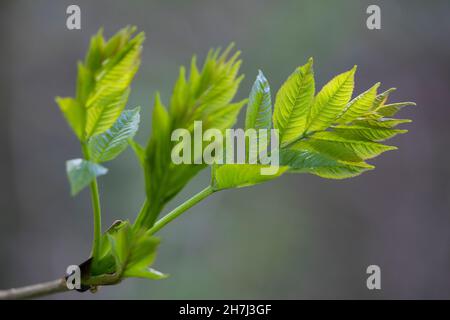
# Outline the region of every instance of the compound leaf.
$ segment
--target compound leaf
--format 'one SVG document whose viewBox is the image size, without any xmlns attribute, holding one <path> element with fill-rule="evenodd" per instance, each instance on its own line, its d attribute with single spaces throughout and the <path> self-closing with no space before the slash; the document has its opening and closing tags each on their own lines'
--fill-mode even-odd
<svg viewBox="0 0 450 320">
<path fill-rule="evenodd" d="M 80 141 L 85 142 L 91 137 L 102 133 L 109 129 L 115 122 L 120 115 L 126 104 L 129 96 L 131 82 L 139 66 L 144 35 L 142 32 L 133 38 L 136 28 L 128 27 L 121 30 L 109 40 L 105 40 L 101 30 L 91 38 L 90 46 L 84 62 L 78 63 L 78 73 L 76 93 L 76 97 L 71 100 L 57 98 L 57 101 L 70 125 L 75 132 Z"/>
</svg>

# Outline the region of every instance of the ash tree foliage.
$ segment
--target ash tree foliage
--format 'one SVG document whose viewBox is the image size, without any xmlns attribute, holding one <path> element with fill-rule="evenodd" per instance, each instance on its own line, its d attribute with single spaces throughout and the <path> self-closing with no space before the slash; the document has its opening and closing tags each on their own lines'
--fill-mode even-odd
<svg viewBox="0 0 450 320">
<path fill-rule="evenodd" d="M 383 141 L 408 131 L 396 127 L 411 120 L 393 118 L 403 107 L 415 104 L 411 102 L 387 103 L 392 89 L 379 93 L 380 82 L 375 84 L 362 93 L 353 97 L 355 67 L 335 77 L 319 90 L 316 89 L 312 58 L 290 75 L 275 95 L 274 104 L 269 82 L 260 70 L 247 100 L 238 101 L 234 99 L 243 77 L 239 72 L 241 61 L 231 45 L 223 51 L 219 49 L 209 51 L 203 63 L 199 65 L 194 55 L 188 68 L 181 67 L 171 96 L 163 100 L 157 92 L 154 100 L 151 135 L 147 144 L 142 145 L 133 140 L 140 122 L 140 108 L 125 109 L 130 92 L 130 85 L 138 69 L 144 37 L 143 32 L 135 35 L 136 29 L 128 26 L 106 41 L 101 30 L 92 37 L 86 59 L 78 64 L 78 77 L 75 97 L 56 99 L 61 111 L 80 142 L 83 156 L 66 162 L 72 195 L 76 195 L 86 187 L 90 186 L 94 218 L 94 240 L 90 259 L 83 263 L 82 283 L 85 289 L 94 289 L 100 285 L 116 284 L 127 277 L 161 279 L 167 276 L 152 268 L 159 241 L 154 234 L 178 216 L 208 196 L 220 190 L 248 186 L 274 179 L 286 173 L 310 173 L 324 178 L 341 179 L 353 177 L 375 167 L 366 161 L 386 151 L 395 150 L 394 146 L 385 145 Z M 234 125 L 243 105 L 247 105 L 244 129 L 278 129 L 280 166 L 275 175 L 261 175 L 264 164 L 211 164 L 211 182 L 209 186 L 158 220 L 166 204 L 185 187 L 191 179 L 208 166 L 204 164 L 174 164 L 171 160 L 171 152 L 176 143 L 170 140 L 172 131 L 181 127 L 193 133 L 195 121 L 202 121 L 203 129 L 215 128 L 222 132 Z M 132 147 L 143 170 L 146 198 L 135 221 L 117 221 L 102 234 L 100 200 L 96 178 L 107 173 L 104 163 L 115 159 L 128 145 Z"/>
</svg>

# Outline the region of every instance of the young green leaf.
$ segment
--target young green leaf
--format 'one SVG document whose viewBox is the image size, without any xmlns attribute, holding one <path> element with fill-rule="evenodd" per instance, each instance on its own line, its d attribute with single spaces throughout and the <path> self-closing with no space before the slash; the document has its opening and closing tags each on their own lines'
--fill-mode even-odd
<svg viewBox="0 0 450 320">
<path fill-rule="evenodd" d="M 314 97 L 315 90 L 315 86 L 313 68 L 313 62 L 312 58 L 304 66 L 297 68 L 295 72 L 287 79 L 278 92 L 276 97 L 273 118 L 274 128 L 279 130 L 279 136 L 281 145 L 286 145 L 298 138 L 303 134 L 306 128 L 308 114 Z"/>
<path fill-rule="evenodd" d="M 310 173 L 324 178 L 333 179 L 342 179 L 356 176 L 366 171 L 374 168 L 374 167 L 364 162 L 355 162 L 338 160 L 323 154 L 305 148 L 298 150 L 292 149 L 286 150 L 282 150 L 280 154 L 280 162 L 282 165 L 289 166 L 289 172 L 300 173 Z"/>
<path fill-rule="evenodd" d="M 156 257 L 157 248 L 159 244 L 159 239 L 155 237 L 147 235 L 139 230 L 137 233 L 134 231 L 128 221 L 124 221 L 118 226 L 108 231 L 107 235 L 110 243 L 111 254 L 115 257 L 115 271 L 120 278 L 127 277 L 138 277 L 156 280 L 166 278 L 166 275 L 149 267 L 154 261 Z"/>
<path fill-rule="evenodd" d="M 296 143 L 292 148 L 299 150 L 303 148 L 311 148 L 318 152 L 339 160 L 352 161 L 358 162 L 359 161 L 372 158 L 382 153 L 383 152 L 396 149 L 396 147 L 385 145 L 355 136 L 343 136 L 336 132 L 318 132 L 311 137 L 310 139 Z"/>
<path fill-rule="evenodd" d="M 223 129 L 229 128 L 233 127 L 237 120 L 238 115 L 243 107 L 247 102 L 247 100 L 243 100 L 238 102 L 229 104 L 221 109 L 212 114 L 206 116 L 204 122 L 203 120 L 203 125 L 207 128 L 215 128 L 223 131 Z"/>
<path fill-rule="evenodd" d="M 142 168 L 146 167 L 145 166 L 146 158 L 146 152 L 144 147 L 134 140 L 130 139 L 129 142 L 130 146 L 134 152 L 134 153 L 138 160 Z"/>
<path fill-rule="evenodd" d="M 127 270 L 124 273 L 124 277 L 128 277 L 143 278 L 153 280 L 159 280 L 166 279 L 169 275 L 163 273 L 159 271 L 149 267 L 141 269 L 135 269 L 135 268 Z"/>
<path fill-rule="evenodd" d="M 374 111 L 383 117 L 392 117 L 398 113 L 403 107 L 410 106 L 415 106 L 417 105 L 413 102 L 403 102 L 399 103 L 396 103 L 383 105 L 378 108 Z"/>
<path fill-rule="evenodd" d="M 207 166 L 203 164 L 183 164 L 174 165 L 171 161 L 171 152 L 176 143 L 170 140 L 172 130 L 179 129 L 187 129 L 192 135 L 195 121 L 201 121 L 203 131 L 213 128 L 223 131 L 233 126 L 241 109 L 246 101 L 232 102 L 243 76 L 238 75 L 241 62 L 238 58 L 239 51 L 231 56 L 232 44 L 222 53 L 218 50 L 210 50 L 200 71 L 197 67 L 195 55 L 191 61 L 190 73 L 187 77 L 185 67 L 180 68 L 180 73 L 173 90 L 168 113 L 165 111 L 164 129 L 154 130 L 146 149 L 145 164 L 146 190 L 148 206 L 140 214 L 135 223 L 136 228 L 147 228 L 151 227 L 159 213 L 167 202 L 175 196 L 193 177 Z M 159 125 L 153 122 L 154 128 Z"/>
<path fill-rule="evenodd" d="M 129 139 L 133 138 L 137 131 L 139 126 L 140 116 L 140 108 L 138 107 L 132 110 L 124 110 L 119 118 L 110 129 L 103 133 L 90 138 L 88 142 L 88 147 L 90 158 L 92 161 L 100 163 L 112 160 L 125 150 L 128 145 Z"/>
<path fill-rule="evenodd" d="M 382 118 L 378 119 L 358 119 L 354 121 L 353 122 L 354 125 L 367 127 L 378 128 L 393 128 L 397 126 L 397 125 L 404 124 L 412 122 L 412 120 L 408 119 L 401 119 L 385 118 Z"/>
<path fill-rule="evenodd" d="M 141 33 L 129 42 L 117 56 L 105 65 L 96 78 L 96 86 L 86 102 L 87 113 L 86 134 L 89 137 L 102 133 L 108 129 L 117 119 L 123 110 L 128 99 L 130 84 L 139 66 L 143 40 L 145 36 Z"/>
<path fill-rule="evenodd" d="M 215 191 L 232 188 L 238 188 L 250 186 L 275 179 L 283 174 L 289 167 L 277 167 L 272 174 L 263 175 L 261 170 L 271 168 L 267 165 L 251 164 L 224 164 L 226 165 L 213 166 L 212 173 L 212 183 L 211 185 Z"/>
<path fill-rule="evenodd" d="M 81 104 L 76 100 L 72 98 L 65 98 L 57 97 L 56 101 L 62 111 L 64 116 L 72 129 L 76 135 L 80 140 L 83 139 L 84 134 L 85 116 L 85 110 Z"/>
<path fill-rule="evenodd" d="M 353 92 L 354 82 L 354 75 L 356 70 L 356 66 L 350 70 L 335 77 L 323 87 L 316 97 L 310 111 L 307 129 L 307 132 L 311 132 L 323 130 L 331 126 L 331 125 L 342 112 L 349 101 Z"/>
<path fill-rule="evenodd" d="M 65 116 L 79 139 L 83 142 L 96 135 L 103 133 L 112 126 L 120 115 L 126 104 L 129 94 L 129 86 L 139 66 L 144 34 L 141 33 L 132 38 L 137 28 L 128 27 L 121 30 L 108 41 L 104 39 L 101 29 L 92 39 L 84 62 L 78 64 L 78 74 L 76 94 L 76 98 L 71 100 L 63 99 L 57 100 Z"/>
<path fill-rule="evenodd" d="M 74 159 L 66 162 L 66 169 L 68 177 L 71 187 L 71 192 L 72 196 L 76 195 L 83 189 L 87 186 L 97 177 L 106 174 L 108 170 L 104 167 L 95 163 L 82 159 Z"/>
<path fill-rule="evenodd" d="M 152 265 L 156 257 L 157 248 L 160 242 L 158 238 L 152 236 L 148 236 L 144 234 L 135 234 L 134 239 L 133 246 L 130 252 L 126 266 L 123 275 L 125 277 L 134 277 L 145 278 L 155 280 L 163 279 L 169 276 L 149 267 L 151 265 Z"/>
<path fill-rule="evenodd" d="M 343 137 L 352 138 L 350 137 L 356 138 L 359 140 L 365 140 L 363 139 L 374 141 L 381 141 L 389 139 L 393 137 L 398 134 L 402 134 L 407 132 L 407 130 L 394 129 L 388 128 L 381 128 L 359 125 L 340 125 L 333 128 L 334 132 Z"/>
<path fill-rule="evenodd" d="M 343 124 L 348 123 L 367 113 L 371 110 L 375 100 L 377 92 L 377 89 L 381 83 L 377 83 L 372 87 L 349 102 L 344 110 L 342 115 L 337 119 L 337 123 Z"/>
<path fill-rule="evenodd" d="M 272 106 L 270 88 L 269 84 L 267 80 L 261 70 L 259 70 L 258 74 L 251 90 L 249 98 L 246 112 L 245 129 L 271 129 L 272 125 Z"/>
<path fill-rule="evenodd" d="M 391 88 L 387 90 L 376 96 L 372 109 L 375 110 L 384 105 L 388 99 L 391 93 L 395 91 L 397 89 L 395 88 Z"/>
<path fill-rule="evenodd" d="M 114 257 L 116 266 L 115 267 L 115 272 L 121 275 L 126 265 L 133 239 L 133 235 L 128 221 L 123 221 L 121 224 L 112 229 L 107 232 L 107 236 L 109 240 L 112 256 Z"/>
</svg>

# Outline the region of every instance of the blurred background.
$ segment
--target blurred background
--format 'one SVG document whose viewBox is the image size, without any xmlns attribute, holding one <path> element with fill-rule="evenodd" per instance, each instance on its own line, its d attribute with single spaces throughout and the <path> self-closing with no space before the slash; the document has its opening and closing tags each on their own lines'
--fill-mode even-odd
<svg viewBox="0 0 450 320">
<path fill-rule="evenodd" d="M 0 2 L 1 61 L 0 86 L 0 289 L 59 278 L 68 265 L 80 263 L 89 255 L 92 236 L 92 218 L 88 189 L 75 198 L 70 197 L 64 161 L 80 156 L 80 148 L 54 101 L 55 96 L 74 95 L 77 61 L 83 58 L 91 36 L 103 25 L 108 37 L 125 25 L 134 24 L 147 33 L 141 68 L 134 81 L 129 107 L 143 106 L 143 121 L 137 140 L 144 144 L 149 134 L 152 103 L 155 91 L 159 90 L 167 103 L 180 65 L 189 63 L 192 53 L 204 57 L 210 47 L 225 46 L 233 40 L 242 52 L 244 80 L 237 98 L 246 98 L 259 68 L 263 70 L 275 92 L 289 74 L 311 56 L 315 58 L 316 83 L 319 88 L 333 76 L 357 64 L 356 91 L 361 92 L 379 80 L 384 88 L 397 87 L 391 101 L 416 101 L 419 107 L 404 110 L 399 116 L 413 119 L 409 134 L 396 137 L 390 143 L 399 146 L 399 150 L 387 153 L 372 161 L 378 168 L 351 180 L 331 181 L 308 175 L 286 175 L 276 181 L 245 189 L 221 192 L 198 205 L 161 232 L 162 241 L 155 268 L 172 275 L 165 281 L 127 280 L 115 287 L 101 288 L 97 294 L 70 293 L 50 297 L 64 299 L 134 298 L 139 299 L 299 299 L 303 298 L 412 299 L 450 298 L 450 104 L 450 1 L 267 1 L 261 0 L 195 1 L 30 1 L 17 0 Z M 143 177 L 131 151 L 127 151 L 108 166 L 111 173 L 100 179 L 104 230 L 117 218 L 134 218 L 144 198 Z M 208 184 L 209 172 L 205 170 L 166 208 L 166 212 Z M 71 3 L 81 6 L 82 30 L 66 29 L 66 9 Z M 382 290 L 369 291 L 366 286 L 366 267 L 372 264 L 380 265 Z M 366 9 L 371 3 L 381 6 L 381 30 L 368 30 Z M 244 122 L 242 113 L 238 127 Z"/>
</svg>

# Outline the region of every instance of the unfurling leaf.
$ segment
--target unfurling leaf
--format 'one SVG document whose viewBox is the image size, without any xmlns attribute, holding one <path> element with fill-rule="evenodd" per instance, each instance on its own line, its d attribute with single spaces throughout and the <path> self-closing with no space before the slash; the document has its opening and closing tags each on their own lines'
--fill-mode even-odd
<svg viewBox="0 0 450 320">
<path fill-rule="evenodd" d="M 159 280 L 166 279 L 169 275 L 149 267 L 145 268 L 139 269 L 132 268 L 134 269 L 125 270 L 124 277 L 130 277 L 143 278 L 153 280 Z"/>
<path fill-rule="evenodd" d="M 136 28 L 128 27 L 121 30 L 109 40 L 105 41 L 101 30 L 92 38 L 89 49 L 84 62 L 78 63 L 78 74 L 76 94 L 76 98 L 57 98 L 58 103 L 67 120 L 79 139 L 82 143 L 91 137 L 102 133 L 109 129 L 116 121 L 127 103 L 130 90 L 130 84 L 139 66 L 144 34 L 140 33 L 133 38 Z"/>
<path fill-rule="evenodd" d="M 254 83 L 249 96 L 247 108 L 246 112 L 245 129 L 270 129 L 272 126 L 272 107 L 270 87 L 269 84 L 262 71 L 259 71 L 258 75 Z"/>
<path fill-rule="evenodd" d="M 73 196 L 77 194 L 87 186 L 97 177 L 106 174 L 108 170 L 104 167 L 98 164 L 82 159 L 74 159 L 66 162 L 66 169 L 71 188 L 71 193 Z"/>
<path fill-rule="evenodd" d="M 140 109 L 139 107 L 132 110 L 124 110 L 119 118 L 110 129 L 103 133 L 90 138 L 88 142 L 88 147 L 90 158 L 92 161 L 100 163 L 112 160 L 125 150 L 128 145 L 128 141 L 133 138 L 137 131 L 139 126 L 140 117 L 139 113 Z"/>
<path fill-rule="evenodd" d="M 110 229 L 106 234 L 109 244 L 109 255 L 113 256 L 115 261 L 114 270 L 119 278 L 128 277 L 138 277 L 156 280 L 165 278 L 168 276 L 149 267 L 153 264 L 156 257 L 157 248 L 159 244 L 159 239 L 148 235 L 141 230 L 135 231 L 128 221 L 121 221 L 118 225 Z"/>
<path fill-rule="evenodd" d="M 171 152 L 176 143 L 170 140 L 172 132 L 177 129 L 187 129 L 192 135 L 194 128 L 194 121 L 201 121 L 203 131 L 213 128 L 223 131 L 233 126 L 241 109 L 247 101 L 232 102 L 243 76 L 239 75 L 240 61 L 238 52 L 230 56 L 233 45 L 231 45 L 221 53 L 220 50 L 212 50 L 208 53 L 202 68 L 198 69 L 195 55 L 191 61 L 189 76 L 186 72 L 186 68 L 181 67 L 178 79 L 175 83 L 168 110 L 164 107 L 158 95 L 155 105 L 152 135 L 145 151 L 145 157 L 139 156 L 140 161 L 145 161 L 144 165 L 147 200 L 149 204 L 147 210 L 141 212 L 135 224 L 138 227 L 148 228 L 153 224 L 157 216 L 167 202 L 171 199 L 197 174 L 207 166 L 205 164 L 185 163 L 174 165 L 171 160 Z M 143 153 L 138 150 L 138 155 Z"/>
</svg>

